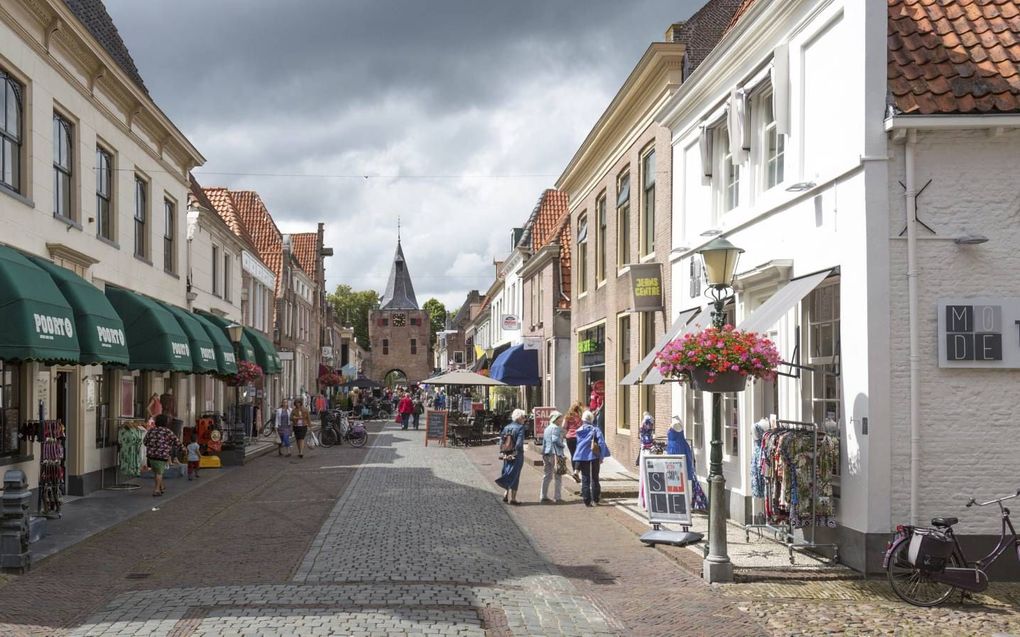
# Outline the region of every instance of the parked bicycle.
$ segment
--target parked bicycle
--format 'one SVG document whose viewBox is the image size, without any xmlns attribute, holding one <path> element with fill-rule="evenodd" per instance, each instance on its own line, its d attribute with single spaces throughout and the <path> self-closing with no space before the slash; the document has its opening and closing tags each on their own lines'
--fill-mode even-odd
<svg viewBox="0 0 1020 637">
<path fill-rule="evenodd" d="M 345 440 L 354 447 L 362 447 L 367 443 L 368 437 L 367 430 L 362 423 L 352 420 L 352 412 L 337 411 L 328 412 L 322 426 L 321 435 L 321 443 L 323 447 L 331 447 L 335 444 L 342 444 Z"/>
<path fill-rule="evenodd" d="M 989 582 L 986 569 L 1013 547 L 1020 562 L 1020 541 L 1010 519 L 1010 511 L 1002 502 L 1020 497 L 1019 489 L 1015 494 L 980 503 L 972 499 L 966 504 L 968 508 L 975 505 L 981 507 L 997 504 L 1000 510 L 1001 524 L 1000 539 L 993 551 L 983 558 L 972 562 L 967 559 L 952 528 L 959 520 L 954 517 L 936 517 L 931 520 L 932 528 L 897 525 L 895 534 L 888 544 L 883 563 L 894 592 L 904 601 L 919 606 L 930 607 L 944 603 L 956 589 L 963 595 L 967 592 L 980 592 L 987 589 Z"/>
</svg>

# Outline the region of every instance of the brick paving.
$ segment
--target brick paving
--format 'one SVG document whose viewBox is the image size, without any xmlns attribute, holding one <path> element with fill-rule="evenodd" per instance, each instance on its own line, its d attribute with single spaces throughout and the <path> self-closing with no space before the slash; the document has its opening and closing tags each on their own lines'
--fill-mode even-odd
<svg viewBox="0 0 1020 637">
<path fill-rule="evenodd" d="M 383 433 L 375 435 L 363 463 L 311 541 L 297 569 L 288 578 L 270 578 L 274 583 L 157 588 L 119 594 L 70 633 L 76 637 L 144 635 L 384 635 L 407 634 L 462 635 L 626 635 L 621 626 L 536 551 L 497 496 L 495 486 L 468 461 L 461 450 L 423 446 L 423 432 L 404 432 L 389 424 Z"/>
</svg>

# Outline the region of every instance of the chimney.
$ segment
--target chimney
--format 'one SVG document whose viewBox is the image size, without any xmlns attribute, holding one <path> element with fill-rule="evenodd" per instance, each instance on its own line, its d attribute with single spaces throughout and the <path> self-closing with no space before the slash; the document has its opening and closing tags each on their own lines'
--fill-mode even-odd
<svg viewBox="0 0 1020 637">
<path fill-rule="evenodd" d="M 665 32 L 664 41 L 667 42 L 677 42 L 681 40 L 681 35 L 685 22 L 678 22 L 670 25 Z"/>
<path fill-rule="evenodd" d="M 283 234 L 282 237 L 282 249 L 285 254 L 290 254 L 292 249 L 292 239 L 290 234 Z"/>
</svg>

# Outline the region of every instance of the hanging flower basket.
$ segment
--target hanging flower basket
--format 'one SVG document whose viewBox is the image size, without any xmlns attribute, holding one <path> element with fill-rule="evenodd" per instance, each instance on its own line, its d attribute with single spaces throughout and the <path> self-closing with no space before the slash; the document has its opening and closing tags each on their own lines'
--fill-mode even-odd
<svg viewBox="0 0 1020 637">
<path fill-rule="evenodd" d="M 234 387 L 247 386 L 262 378 L 263 374 L 263 370 L 258 364 L 247 361 L 238 361 L 237 366 L 238 370 L 236 374 L 223 376 L 223 379 L 228 386 Z"/>
<path fill-rule="evenodd" d="M 321 387 L 334 387 L 342 385 L 345 381 L 343 376 L 334 372 L 328 372 L 319 376 L 318 381 Z"/>
<path fill-rule="evenodd" d="M 720 328 L 711 327 L 695 333 L 690 333 L 667 344 L 656 358 L 657 368 L 664 377 L 682 382 L 690 382 L 695 389 L 714 392 L 734 392 L 743 390 L 748 377 L 770 379 L 775 377 L 780 358 L 773 342 L 760 334 L 735 330 L 731 325 Z"/>
</svg>

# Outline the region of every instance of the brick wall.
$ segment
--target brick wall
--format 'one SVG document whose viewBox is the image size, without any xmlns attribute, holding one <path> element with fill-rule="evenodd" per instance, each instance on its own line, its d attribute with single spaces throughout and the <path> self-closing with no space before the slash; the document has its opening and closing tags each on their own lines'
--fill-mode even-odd
<svg viewBox="0 0 1020 637">
<path fill-rule="evenodd" d="M 372 380 L 383 381 L 386 374 L 393 370 L 400 370 L 413 382 L 421 381 L 431 375 L 431 349 L 429 343 L 429 332 L 430 326 L 428 314 L 421 310 L 377 310 L 370 313 L 369 330 L 372 351 L 365 373 Z M 406 322 L 402 328 L 393 325 L 394 314 L 405 314 Z M 417 354 L 411 355 L 411 339 L 415 339 L 417 344 Z M 388 354 L 383 353 L 383 339 L 388 340 Z M 379 324 L 381 318 L 386 318 L 389 323 L 384 326 Z M 411 325 L 412 318 L 418 319 L 418 325 Z"/>
</svg>

